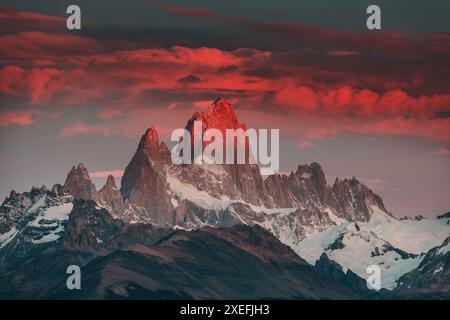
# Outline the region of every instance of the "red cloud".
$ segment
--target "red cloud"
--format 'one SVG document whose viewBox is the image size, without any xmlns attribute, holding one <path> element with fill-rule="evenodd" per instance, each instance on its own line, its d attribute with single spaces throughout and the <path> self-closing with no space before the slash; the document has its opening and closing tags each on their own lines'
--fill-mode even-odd
<svg viewBox="0 0 450 320">
<path fill-rule="evenodd" d="M 339 88 L 324 88 L 317 90 L 304 86 L 299 87 L 286 87 L 276 92 L 274 96 L 274 103 L 279 106 L 287 108 L 302 113 L 314 113 L 333 116 L 346 115 L 350 115 L 366 117 L 388 116 L 421 117 L 431 117 L 436 113 L 448 111 L 450 104 L 450 94 L 445 94 L 429 96 L 423 96 L 413 97 L 400 90 L 388 91 L 382 94 L 377 93 L 367 89 L 361 90 L 354 89 L 348 86 Z"/>
<path fill-rule="evenodd" d="M 33 69 L 29 70 L 14 66 L 8 66 L 0 69 L 0 92 L 12 95 L 20 95 L 24 93 L 27 93 L 29 97 L 29 102 L 32 104 L 39 104 L 48 102 L 54 93 L 61 88 L 55 80 L 60 75 L 64 72 L 53 68 Z"/>
<path fill-rule="evenodd" d="M 25 68 L 10 66 L 0 69 L 0 91 L 9 95 L 28 95 L 30 104 L 105 105 L 106 109 L 97 112 L 98 117 L 105 120 L 124 115 L 127 106 L 145 106 L 147 92 L 171 92 L 175 94 L 170 103 L 180 102 L 176 95 L 178 91 L 190 96 L 190 103 L 193 107 L 197 101 L 205 101 L 204 95 L 211 99 L 226 92 L 227 97 L 236 98 L 241 105 L 274 111 L 281 110 L 296 115 L 314 115 L 338 119 L 353 118 L 356 124 L 349 126 L 331 125 L 327 132 L 310 131 L 304 138 L 310 141 L 344 132 L 402 135 L 411 135 L 443 140 L 448 139 L 448 127 L 433 118 L 436 114 L 448 112 L 450 103 L 450 94 L 420 95 L 414 96 L 402 90 L 392 90 L 381 92 L 344 85 L 311 82 L 307 85 L 295 85 L 305 80 L 302 75 L 297 76 L 293 73 L 283 74 L 283 65 L 271 64 L 272 72 L 280 72 L 277 76 L 267 77 L 256 72 L 272 62 L 272 52 L 243 49 L 228 51 L 211 48 L 190 48 L 175 46 L 171 48 L 142 49 L 90 55 L 72 58 L 71 64 L 52 68 Z M 77 123 L 61 132 L 60 137 L 91 133 L 105 135 L 111 134 L 108 128 Z M 229 65 L 237 66 L 230 73 L 218 72 Z M 200 81 L 180 81 L 194 74 Z"/>
<path fill-rule="evenodd" d="M 108 95 L 112 95 L 122 97 L 122 103 L 134 103 L 141 93 L 150 90 L 175 90 L 180 89 L 187 90 L 195 88 L 206 90 L 222 89 L 237 90 L 252 90 L 264 88 L 261 84 L 249 82 L 252 77 L 248 77 L 237 74 L 225 76 L 218 75 L 217 70 L 231 64 L 236 65 L 242 65 L 250 63 L 254 60 L 266 60 L 270 57 L 270 53 L 256 50 L 245 50 L 245 56 L 242 50 L 224 51 L 212 48 L 200 48 L 194 49 L 177 46 L 167 49 L 157 48 L 153 49 L 122 51 L 112 54 L 96 54 L 64 59 L 72 63 L 57 64 L 52 68 L 26 68 L 15 66 L 6 66 L 0 70 L 0 92 L 12 95 L 28 95 L 30 104 L 46 104 L 52 102 L 57 102 L 72 105 L 83 105 L 95 102 L 109 103 Z M 194 73 L 199 73 L 204 82 L 200 81 L 180 82 L 179 80 L 185 78 Z"/>
<path fill-rule="evenodd" d="M 33 32 L 22 32 L 14 34 L 8 34 L 0 36 L 0 42 L 2 45 L 0 48 L 0 56 L 2 60 L 12 61 L 17 60 L 21 61 L 26 60 L 39 61 L 44 59 L 53 62 L 60 56 L 73 56 L 98 53 L 102 51 L 102 45 L 98 42 L 89 38 L 67 34 L 48 33 L 32 31 Z"/>
<path fill-rule="evenodd" d="M 447 141 L 449 136 L 448 114 L 450 110 L 450 95 L 448 91 L 448 78 L 449 66 L 443 57 L 448 56 L 450 50 L 440 43 L 449 40 L 445 35 L 418 36 L 414 42 L 402 33 L 368 34 L 338 31 L 292 23 L 275 23 L 254 21 L 244 18 L 223 16 L 207 9 L 199 9 L 176 6 L 162 6 L 165 11 L 175 15 L 206 18 L 214 18 L 256 32 L 268 32 L 295 37 L 314 47 L 310 50 L 272 51 L 243 48 L 231 50 L 203 47 L 191 48 L 180 46 L 143 48 L 143 44 L 124 51 L 109 42 L 64 33 L 22 32 L 0 36 L 0 57 L 2 64 L 0 71 L 0 92 L 5 99 L 26 99 L 31 105 L 99 106 L 95 113 L 99 119 L 120 127 L 120 130 L 109 125 L 91 125 L 79 121 L 60 132 L 60 138 L 81 134 L 98 134 L 106 136 L 114 132 L 126 132 L 126 126 L 140 118 L 129 109 L 140 110 L 170 106 L 174 108 L 197 108 L 219 96 L 233 100 L 243 108 L 270 112 L 271 117 L 286 113 L 292 118 L 315 116 L 330 122 L 302 133 L 303 139 L 299 146 L 309 146 L 314 140 L 330 138 L 342 132 L 383 135 L 407 135 Z M 56 18 L 17 12 L 2 12 L 13 22 L 28 16 L 35 20 L 60 21 Z M 34 121 L 31 117 L 22 119 L 23 123 Z M 377 59 L 372 57 L 374 47 Z"/>
<path fill-rule="evenodd" d="M 40 112 L 36 111 L 22 111 L 4 110 L 0 110 L 0 127 L 5 127 L 13 125 L 23 126 L 27 126 L 35 123 L 34 115 L 35 116 L 40 114 Z"/>
</svg>

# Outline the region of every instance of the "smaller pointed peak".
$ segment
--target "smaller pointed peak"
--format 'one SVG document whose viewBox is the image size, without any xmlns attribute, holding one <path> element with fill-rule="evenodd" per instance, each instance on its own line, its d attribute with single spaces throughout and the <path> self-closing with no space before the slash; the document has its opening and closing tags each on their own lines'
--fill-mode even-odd
<svg viewBox="0 0 450 320">
<path fill-rule="evenodd" d="M 89 180 L 89 174 L 87 169 L 83 162 L 73 166 L 68 175 L 72 175 L 83 176 L 87 177 Z"/>
<path fill-rule="evenodd" d="M 159 147 L 162 152 L 165 153 L 170 153 L 170 151 L 167 144 L 165 142 L 161 142 Z"/>
<path fill-rule="evenodd" d="M 152 126 L 146 130 L 146 134 L 149 135 L 158 135 L 157 129 L 153 126 Z"/>
<path fill-rule="evenodd" d="M 67 187 L 69 182 L 73 180 L 84 180 L 91 181 L 87 168 L 85 167 L 83 163 L 79 163 L 77 166 L 73 166 L 69 173 L 68 172 L 64 186 Z"/>
<path fill-rule="evenodd" d="M 313 162 L 309 165 L 313 168 L 321 168 L 321 165 L 320 164 L 316 162 Z"/>
<path fill-rule="evenodd" d="M 223 98 L 219 98 L 214 101 L 208 109 L 207 111 L 212 112 L 217 112 L 233 114 L 234 118 L 234 110 L 230 102 Z"/>
<path fill-rule="evenodd" d="M 85 163 L 80 163 L 76 165 L 73 165 L 70 171 L 69 171 L 68 175 L 88 175 L 88 171 L 84 164 Z"/>
<path fill-rule="evenodd" d="M 76 168 L 78 170 L 87 170 L 84 164 L 85 163 L 79 163 Z"/>
<path fill-rule="evenodd" d="M 95 186 L 92 182 L 89 175 L 88 171 L 82 162 L 75 167 L 68 173 L 65 181 L 64 186 L 69 193 L 76 198 L 86 199 L 95 199 L 97 192 Z"/>
<path fill-rule="evenodd" d="M 15 190 L 11 190 L 9 198 L 15 198 L 17 196 L 17 192 Z"/>
<path fill-rule="evenodd" d="M 352 182 L 350 183 L 357 184 L 361 184 L 361 183 L 357 178 L 353 176 L 350 181 Z"/>
<path fill-rule="evenodd" d="M 311 166 L 306 164 L 305 165 L 299 164 L 297 167 L 296 173 L 298 174 L 299 173 L 310 172 L 311 170 Z"/>
<path fill-rule="evenodd" d="M 186 128 L 192 135 L 193 133 L 195 121 L 201 121 L 203 126 L 201 130 L 205 131 L 209 129 L 217 129 L 225 133 L 225 129 L 241 129 L 246 130 L 245 124 L 239 122 L 237 118 L 236 114 L 233 108 L 229 102 L 223 98 L 219 98 L 212 103 L 206 110 L 200 113 L 196 112 L 193 115 L 187 123 Z"/>
<path fill-rule="evenodd" d="M 222 98 L 219 98 L 214 101 L 212 105 L 215 106 L 231 106 L 230 102 L 229 102 L 224 98 L 220 97 Z"/>
<path fill-rule="evenodd" d="M 106 186 L 116 188 L 116 184 L 115 179 L 112 175 L 108 175 L 106 183 Z"/>
<path fill-rule="evenodd" d="M 156 128 L 152 126 L 153 127 L 148 128 L 144 134 L 141 138 L 139 145 L 139 148 L 149 147 L 150 148 L 157 148 L 159 144 L 159 140 L 158 133 Z"/>
<path fill-rule="evenodd" d="M 54 184 L 50 192 L 54 196 L 63 196 L 68 194 L 69 193 L 67 189 L 63 186 L 59 184 Z"/>
</svg>

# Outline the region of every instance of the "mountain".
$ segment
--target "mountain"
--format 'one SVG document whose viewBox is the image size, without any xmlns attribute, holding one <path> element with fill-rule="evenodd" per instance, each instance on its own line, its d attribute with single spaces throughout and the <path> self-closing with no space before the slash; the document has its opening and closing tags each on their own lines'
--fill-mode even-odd
<svg viewBox="0 0 450 320">
<path fill-rule="evenodd" d="M 188 232 L 180 230 L 161 240 L 152 247 L 136 245 L 126 251 L 117 251 L 113 254 L 92 261 L 86 268 L 87 277 L 92 277 L 92 287 L 88 284 L 86 292 L 99 292 L 111 297 L 130 298 L 151 297 L 209 299 L 281 299 L 346 299 L 359 297 L 346 288 L 333 281 L 323 281 L 321 274 L 305 262 L 288 247 L 283 245 L 270 233 L 259 227 L 236 226 L 231 228 L 223 229 L 206 227 L 200 230 Z M 126 269 L 117 277 L 108 277 L 109 270 L 119 268 Z M 95 280 L 101 278 L 105 279 L 100 283 Z"/>
<path fill-rule="evenodd" d="M 90 199 L 95 200 L 98 196 L 97 191 L 95 186 L 92 182 L 90 178 L 87 170 L 84 165 L 81 163 L 76 166 L 73 166 L 67 176 L 64 186 L 69 192 L 73 196 L 77 198 L 86 199 Z"/>
<path fill-rule="evenodd" d="M 391 216 L 393 215 L 385 208 L 383 201 L 380 196 L 374 193 L 366 186 L 353 177 L 352 179 L 342 179 L 336 178 L 332 188 L 332 193 L 334 196 L 338 210 L 339 216 L 346 219 L 352 219 L 352 220 L 365 222 L 369 221 L 375 210 L 379 210 Z"/>
<path fill-rule="evenodd" d="M 407 284 L 413 288 L 430 285 L 433 291 L 432 279 L 449 269 L 428 275 L 419 267 L 427 260 L 439 271 L 441 255 L 431 257 L 431 252 L 440 246 L 450 233 L 450 217 L 447 213 L 436 219 L 396 219 L 386 208 L 381 198 L 357 179 L 336 179 L 332 186 L 327 183 L 323 169 L 318 163 L 300 165 L 291 173 L 262 176 L 256 164 L 203 164 L 177 165 L 172 163 L 170 151 L 154 127 L 149 127 L 141 137 L 135 153 L 124 172 L 119 190 L 113 177 L 109 176 L 104 186 L 98 192 L 82 162 L 71 169 L 63 186 L 58 184 L 49 191 L 46 187 L 34 188 L 29 192 L 19 193 L 12 191 L 0 207 L 0 269 L 4 274 L 0 282 L 12 288 L 10 294 L 19 297 L 48 297 L 63 294 L 60 279 L 50 280 L 51 275 L 60 272 L 65 276 L 63 259 L 82 265 L 90 280 L 88 285 L 102 294 L 93 297 L 192 297 L 249 297 L 238 283 L 211 273 L 208 284 L 216 289 L 209 292 L 198 275 L 214 269 L 238 277 L 246 277 L 247 291 L 254 286 L 253 298 L 294 297 L 314 298 L 373 297 L 363 285 L 368 265 L 378 265 L 382 272 L 382 287 L 395 293 Z M 192 134 L 195 121 L 202 121 L 201 135 L 208 129 L 246 129 L 245 124 L 241 123 L 231 105 L 225 99 L 218 99 L 205 111 L 194 114 L 185 126 Z M 236 239 L 227 241 L 237 233 L 247 239 L 260 238 L 260 242 L 242 244 Z M 264 255 L 276 255 L 273 262 L 259 256 L 258 246 L 263 246 Z M 257 281 L 267 281 L 274 288 L 271 294 L 259 285 Z M 423 282 L 412 281 L 406 276 L 416 270 L 415 279 L 423 272 Z M 286 278 L 273 274 L 281 264 Z M 256 264 L 260 271 L 253 279 L 250 272 Z M 176 290 L 177 286 L 197 288 L 193 291 Z M 211 244 L 210 248 L 198 251 L 204 241 Z M 285 279 L 300 286 L 295 289 L 285 283 Z M 215 257 L 224 264 L 222 269 L 211 257 Z M 175 273 L 181 271 L 188 279 L 182 279 Z M 228 248 L 228 252 L 219 254 L 221 246 Z M 253 267 L 245 261 L 244 257 L 254 263 Z M 179 261 L 178 256 L 183 256 L 187 261 Z M 50 284 L 42 288 L 44 279 Z M 159 271 L 153 275 L 150 267 Z M 326 278 L 321 281 L 317 273 Z M 146 283 L 140 284 L 137 277 Z M 129 283 L 121 287 L 118 283 Z"/>
<path fill-rule="evenodd" d="M 258 166 L 249 164 L 233 165 L 176 165 L 172 163 L 167 146 L 159 142 L 158 132 L 152 127 L 145 132 L 141 139 L 136 152 L 126 169 L 122 179 L 121 194 L 128 205 L 125 213 L 117 212 L 114 216 L 128 222 L 152 223 L 164 227 L 174 227 L 191 230 L 207 226 L 216 227 L 229 227 L 235 224 L 259 225 L 270 231 L 284 243 L 290 246 L 300 254 L 300 243 L 308 237 L 349 221 L 367 223 L 375 213 L 394 219 L 392 215 L 386 208 L 381 198 L 355 178 L 349 179 L 337 179 L 332 186 L 328 185 L 324 171 L 318 163 L 307 165 L 299 165 L 296 170 L 287 175 L 275 174 L 264 177 L 260 174 Z M 202 121 L 201 135 L 208 129 L 216 128 L 223 132 L 227 129 L 246 129 L 246 125 L 239 121 L 231 105 L 225 99 L 217 99 L 206 111 L 192 115 L 185 128 L 194 135 L 194 121 Z"/>
<path fill-rule="evenodd" d="M 347 287 L 352 289 L 352 291 L 358 294 L 363 297 L 369 298 L 377 296 L 377 294 L 375 291 L 368 289 L 365 279 L 357 275 L 349 269 L 345 273 L 342 267 L 337 263 L 329 258 L 326 253 L 322 253 L 319 259 L 315 262 L 315 266 L 317 270 L 321 272 L 324 276 L 334 280 L 343 285 Z"/>
<path fill-rule="evenodd" d="M 101 206 L 107 208 L 109 212 L 115 213 L 118 212 L 124 212 L 125 208 L 123 200 L 120 192 L 116 185 L 115 179 L 111 174 L 107 178 L 106 184 L 99 190 L 98 195 L 98 201 Z"/>
<path fill-rule="evenodd" d="M 14 265 L 25 259 L 34 252 L 37 247 L 41 248 L 45 248 L 50 244 L 57 240 L 64 234 L 65 226 L 73 207 L 73 198 L 68 192 L 66 188 L 60 185 L 55 185 L 50 192 L 46 187 L 34 188 L 29 192 L 19 194 L 13 191 L 8 199 L 7 197 L 0 208 L 0 265 Z"/>
<path fill-rule="evenodd" d="M 130 163 L 126 168 L 121 181 L 121 192 L 123 199 L 140 207 L 145 208 L 146 212 L 144 216 L 139 214 L 131 218 L 134 221 L 147 222 L 165 226 L 173 225 L 173 220 L 170 212 L 174 209 L 168 193 L 168 185 L 165 173 L 165 168 L 170 159 L 170 155 L 168 149 L 161 143 L 160 145 L 157 130 L 152 127 L 145 132 L 140 141 L 137 150 Z"/>
<path fill-rule="evenodd" d="M 126 215 L 119 211 L 114 215 L 126 221 L 154 223 L 161 226 L 171 227 L 176 225 L 182 228 L 193 229 L 207 225 L 212 226 L 221 226 L 219 220 L 252 224 L 257 223 L 273 229 L 277 236 L 281 233 L 293 233 L 293 243 L 297 243 L 316 230 L 321 231 L 335 223 L 336 219 L 351 219 L 357 221 L 367 221 L 373 212 L 373 208 L 377 208 L 389 214 L 384 205 L 382 199 L 354 178 L 350 180 L 337 180 L 332 188 L 327 184 L 323 170 L 319 164 L 303 165 L 289 175 L 276 174 L 264 177 L 260 174 L 258 166 L 249 164 L 219 165 L 176 165 L 172 163 L 169 150 L 165 144 L 160 143 L 157 131 L 152 127 L 145 132 L 131 161 L 126 168 L 122 179 L 121 192 L 124 201 L 129 203 Z M 245 125 L 239 121 L 231 105 L 225 99 L 218 99 L 204 112 L 194 114 L 185 127 L 191 133 L 194 121 L 202 121 L 202 135 L 206 129 L 217 128 L 223 132 L 227 129 L 246 129 Z M 280 231 L 281 220 L 289 220 L 295 222 L 298 227 Z M 130 205 L 137 206 L 140 211 L 134 216 Z M 186 206 L 197 207 L 188 214 L 184 213 Z M 227 218 L 210 218 L 219 212 Z M 276 216 L 272 214 L 283 212 Z"/>
<path fill-rule="evenodd" d="M 303 260 L 288 247 L 282 244 L 269 232 L 260 227 L 236 226 L 224 229 L 208 228 L 190 232 L 157 228 L 149 224 L 127 224 L 115 219 L 104 209 L 99 207 L 91 200 L 75 199 L 63 236 L 45 248 L 39 247 L 25 259 L 12 265 L 1 263 L 0 284 L 0 297 L 33 299 L 54 298 L 72 298 L 95 299 L 114 298 L 129 299 L 138 298 L 241 299 L 280 298 L 293 299 L 354 299 L 360 297 L 348 288 L 331 279 L 323 280 L 322 274 Z M 82 267 L 82 291 L 70 291 L 65 287 L 66 269 L 71 263 Z"/>
<path fill-rule="evenodd" d="M 229 102 L 222 98 L 220 98 L 215 101 L 212 104 L 206 111 L 200 113 L 198 112 L 194 113 L 192 117 L 189 120 L 185 128 L 193 135 L 194 121 L 202 121 L 202 134 L 209 129 L 217 129 L 221 131 L 224 137 L 225 135 L 226 129 L 240 129 L 247 130 L 245 123 L 240 123 L 238 119 L 234 110 Z"/>
<path fill-rule="evenodd" d="M 399 299 L 450 299 L 450 236 L 445 239 L 441 245 L 433 248 L 426 254 L 417 268 L 403 275 L 399 280 L 399 285 L 389 297 Z"/>
<path fill-rule="evenodd" d="M 350 270 L 363 278 L 367 277 L 366 269 L 371 265 L 378 265 L 381 270 L 381 287 L 392 290 L 396 287 L 401 276 L 419 266 L 422 262 L 426 253 L 431 249 L 440 245 L 450 232 L 448 224 L 449 218 L 439 219 L 407 220 L 398 220 L 380 211 L 376 211 L 368 222 L 345 221 L 335 226 L 330 227 L 326 231 L 312 235 L 293 248 L 299 255 L 312 264 L 316 263 L 324 252 L 332 260 L 342 266 L 344 272 Z"/>
</svg>

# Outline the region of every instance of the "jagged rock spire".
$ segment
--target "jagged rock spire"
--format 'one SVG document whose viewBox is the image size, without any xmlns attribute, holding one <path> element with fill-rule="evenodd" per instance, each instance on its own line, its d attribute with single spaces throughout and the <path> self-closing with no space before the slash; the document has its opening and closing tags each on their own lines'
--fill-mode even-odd
<svg viewBox="0 0 450 320">
<path fill-rule="evenodd" d="M 56 197 L 57 196 L 62 196 L 68 194 L 69 194 L 68 189 L 63 186 L 59 184 L 55 184 L 52 188 L 51 190 L 51 194 Z"/>
<path fill-rule="evenodd" d="M 157 150 L 159 145 L 159 139 L 157 129 L 152 126 L 153 127 L 148 128 L 144 134 L 141 138 L 139 145 L 139 148 L 146 148 L 150 150 Z"/>
<path fill-rule="evenodd" d="M 117 188 L 116 185 L 115 179 L 112 175 L 108 175 L 107 180 L 105 186 L 105 187 L 112 188 Z"/>
<path fill-rule="evenodd" d="M 82 162 L 76 166 L 73 166 L 67 176 L 64 186 L 68 190 L 70 194 L 76 198 L 79 198 L 87 200 L 95 200 L 97 197 L 97 191 L 95 186 L 92 182 L 90 178 L 89 174 L 86 168 Z"/>
<path fill-rule="evenodd" d="M 109 175 L 105 184 L 98 193 L 98 203 L 103 207 L 108 208 L 109 212 L 114 216 L 118 216 L 123 212 L 124 208 L 124 203 L 121 195 L 116 185 L 115 178 L 111 175 Z"/>
<path fill-rule="evenodd" d="M 196 112 L 191 118 L 186 125 L 186 129 L 192 133 L 194 121 L 201 121 L 203 125 L 203 132 L 210 128 L 218 129 L 225 133 L 225 129 L 237 129 L 241 128 L 245 130 L 246 128 L 245 124 L 239 122 L 237 118 L 236 114 L 231 104 L 226 100 L 222 98 L 219 98 L 212 103 L 210 107 L 205 111 L 200 113 Z"/>
</svg>

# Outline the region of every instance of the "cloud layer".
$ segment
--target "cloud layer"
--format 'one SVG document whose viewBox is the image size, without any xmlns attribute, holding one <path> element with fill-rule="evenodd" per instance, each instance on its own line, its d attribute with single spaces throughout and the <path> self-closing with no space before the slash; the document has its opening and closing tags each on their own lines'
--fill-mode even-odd
<svg viewBox="0 0 450 320">
<path fill-rule="evenodd" d="M 244 47 L 224 48 L 176 45 L 166 46 L 148 46 L 138 41 L 127 47 L 125 38 L 114 41 L 59 31 L 60 17 L 1 9 L 0 14 L 8 28 L 0 37 L 0 95 L 6 106 L 16 103 L 27 104 L 31 110 L 16 112 L 3 106 L 1 126 L 34 124 L 38 110 L 49 106 L 86 108 L 97 106 L 94 124 L 87 124 L 80 119 L 70 124 L 58 134 L 62 138 L 85 134 L 109 135 L 118 132 L 119 122 L 130 124 L 136 119 L 138 110 L 175 113 L 177 109 L 201 109 L 217 97 L 224 97 L 233 101 L 239 109 L 256 111 L 254 120 L 269 114 L 287 118 L 286 131 L 298 136 L 294 119 L 311 119 L 320 127 L 312 127 L 303 132 L 299 140 L 299 147 L 313 146 L 315 140 L 325 139 L 343 133 L 411 136 L 446 142 L 450 141 L 449 45 L 449 37 L 445 34 L 406 34 L 402 32 L 362 33 L 339 31 L 296 23 L 272 23 L 222 15 L 208 9 L 158 5 L 158 9 L 170 14 L 215 23 L 219 22 L 257 34 L 276 34 L 285 41 L 298 42 L 298 46 L 290 50 L 265 49 Z M 34 31 L 20 23 L 25 20 L 38 26 L 44 22 L 45 27 Z"/>
</svg>

